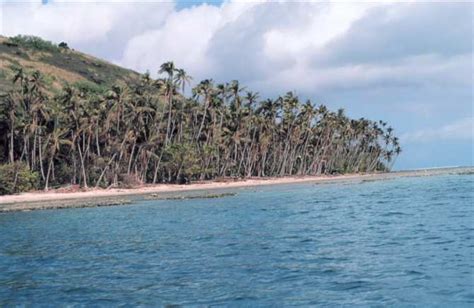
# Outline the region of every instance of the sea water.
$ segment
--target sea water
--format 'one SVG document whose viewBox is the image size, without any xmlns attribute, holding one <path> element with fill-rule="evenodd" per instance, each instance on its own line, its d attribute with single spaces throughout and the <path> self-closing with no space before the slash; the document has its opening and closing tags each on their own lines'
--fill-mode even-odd
<svg viewBox="0 0 474 308">
<path fill-rule="evenodd" d="M 36 211 L 0 214 L 0 306 L 30 305 L 55 306 L 73 305 L 86 306 L 116 306 L 122 304 L 133 306 L 183 305 L 206 306 L 335 306 L 473 306 L 474 302 L 473 260 L 474 244 L 474 177 L 470 175 L 442 175 L 429 177 L 398 178 L 382 181 L 323 184 L 304 184 L 238 189 L 236 195 L 218 199 L 142 201 L 132 205 L 116 207 Z"/>
</svg>

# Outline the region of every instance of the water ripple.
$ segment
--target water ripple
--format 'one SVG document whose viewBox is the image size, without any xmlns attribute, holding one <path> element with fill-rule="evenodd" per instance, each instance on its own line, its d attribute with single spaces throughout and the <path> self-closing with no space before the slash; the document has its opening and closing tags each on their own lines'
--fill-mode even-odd
<svg viewBox="0 0 474 308">
<path fill-rule="evenodd" d="M 320 185 L 306 184 L 269 187 L 241 191 L 232 199 L 189 200 L 153 200 L 131 206 L 20 213 L 0 215 L 0 306 L 210 306 L 434 306 L 470 306 L 474 305 L 472 252 L 474 244 L 472 175 L 453 175 L 373 181 Z"/>
</svg>

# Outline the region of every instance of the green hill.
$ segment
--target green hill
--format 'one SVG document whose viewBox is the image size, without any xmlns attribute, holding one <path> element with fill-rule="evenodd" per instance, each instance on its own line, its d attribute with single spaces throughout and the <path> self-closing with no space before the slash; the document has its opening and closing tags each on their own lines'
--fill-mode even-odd
<svg viewBox="0 0 474 308">
<path fill-rule="evenodd" d="M 40 71 L 49 90 L 54 93 L 60 90 L 64 84 L 74 85 L 80 88 L 84 87 L 90 89 L 98 91 L 108 88 L 113 85 L 118 84 L 123 85 L 133 83 L 139 79 L 139 74 L 131 70 L 123 68 L 105 61 L 71 49 L 64 43 L 57 45 L 53 43 L 34 36 L 18 36 L 10 38 L 0 36 L 0 92 L 6 92 L 12 88 L 13 67 L 21 67 L 29 71 Z"/>
</svg>

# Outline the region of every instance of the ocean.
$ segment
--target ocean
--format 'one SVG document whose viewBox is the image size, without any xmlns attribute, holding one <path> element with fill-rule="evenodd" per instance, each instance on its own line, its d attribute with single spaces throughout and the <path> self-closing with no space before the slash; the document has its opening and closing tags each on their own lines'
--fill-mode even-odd
<svg viewBox="0 0 474 308">
<path fill-rule="evenodd" d="M 420 177 L 401 177 L 375 181 L 350 181 L 342 183 L 277 185 L 233 190 L 237 195 L 213 199 L 169 200 L 144 200 L 125 206 L 7 213 L 0 215 L 0 306 L 32 305 L 37 306 L 119 306 L 243 306 L 247 307 L 304 306 L 443 306 L 470 307 L 474 306 L 474 178 L 472 174 L 444 174 Z"/>
</svg>

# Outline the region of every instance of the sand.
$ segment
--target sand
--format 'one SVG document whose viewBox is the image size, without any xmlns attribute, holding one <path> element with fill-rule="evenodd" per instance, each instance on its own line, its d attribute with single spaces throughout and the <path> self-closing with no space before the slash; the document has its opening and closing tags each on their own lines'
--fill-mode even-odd
<svg viewBox="0 0 474 308">
<path fill-rule="evenodd" d="M 253 178 L 234 181 L 219 182 L 213 181 L 183 185 L 168 184 L 148 185 L 140 187 L 128 189 L 121 189 L 117 188 L 107 189 L 90 189 L 82 191 L 68 192 L 62 190 L 36 191 L 14 195 L 0 196 L 0 212 L 23 211 L 41 209 L 52 209 L 74 207 L 82 207 L 105 206 L 128 204 L 138 196 L 153 196 L 158 197 L 166 194 L 173 193 L 177 194 L 187 192 L 198 191 L 221 190 L 270 185 L 292 184 L 305 183 L 326 183 L 344 181 L 366 181 L 388 179 L 395 177 L 406 176 L 427 176 L 447 173 L 472 172 L 474 168 L 450 168 L 448 169 L 436 169 L 386 173 L 368 174 L 355 174 L 328 176 L 309 176 L 270 178 Z"/>
<path fill-rule="evenodd" d="M 38 191 L 23 193 L 16 195 L 12 195 L 0 196 L 0 204 L 18 203 L 59 200 L 105 197 L 149 194 L 155 193 L 174 192 L 200 190 L 208 190 L 217 189 L 236 188 L 254 186 L 282 184 L 313 182 L 332 180 L 352 179 L 366 176 L 368 175 L 342 175 L 340 176 L 316 176 L 294 177 L 268 178 L 254 178 L 234 181 L 220 182 L 211 182 L 193 183 L 188 185 L 166 184 L 148 185 L 135 188 L 125 189 L 121 188 L 101 189 L 92 188 L 84 191 L 72 192 L 64 192 L 52 190 L 48 191 Z"/>
</svg>

